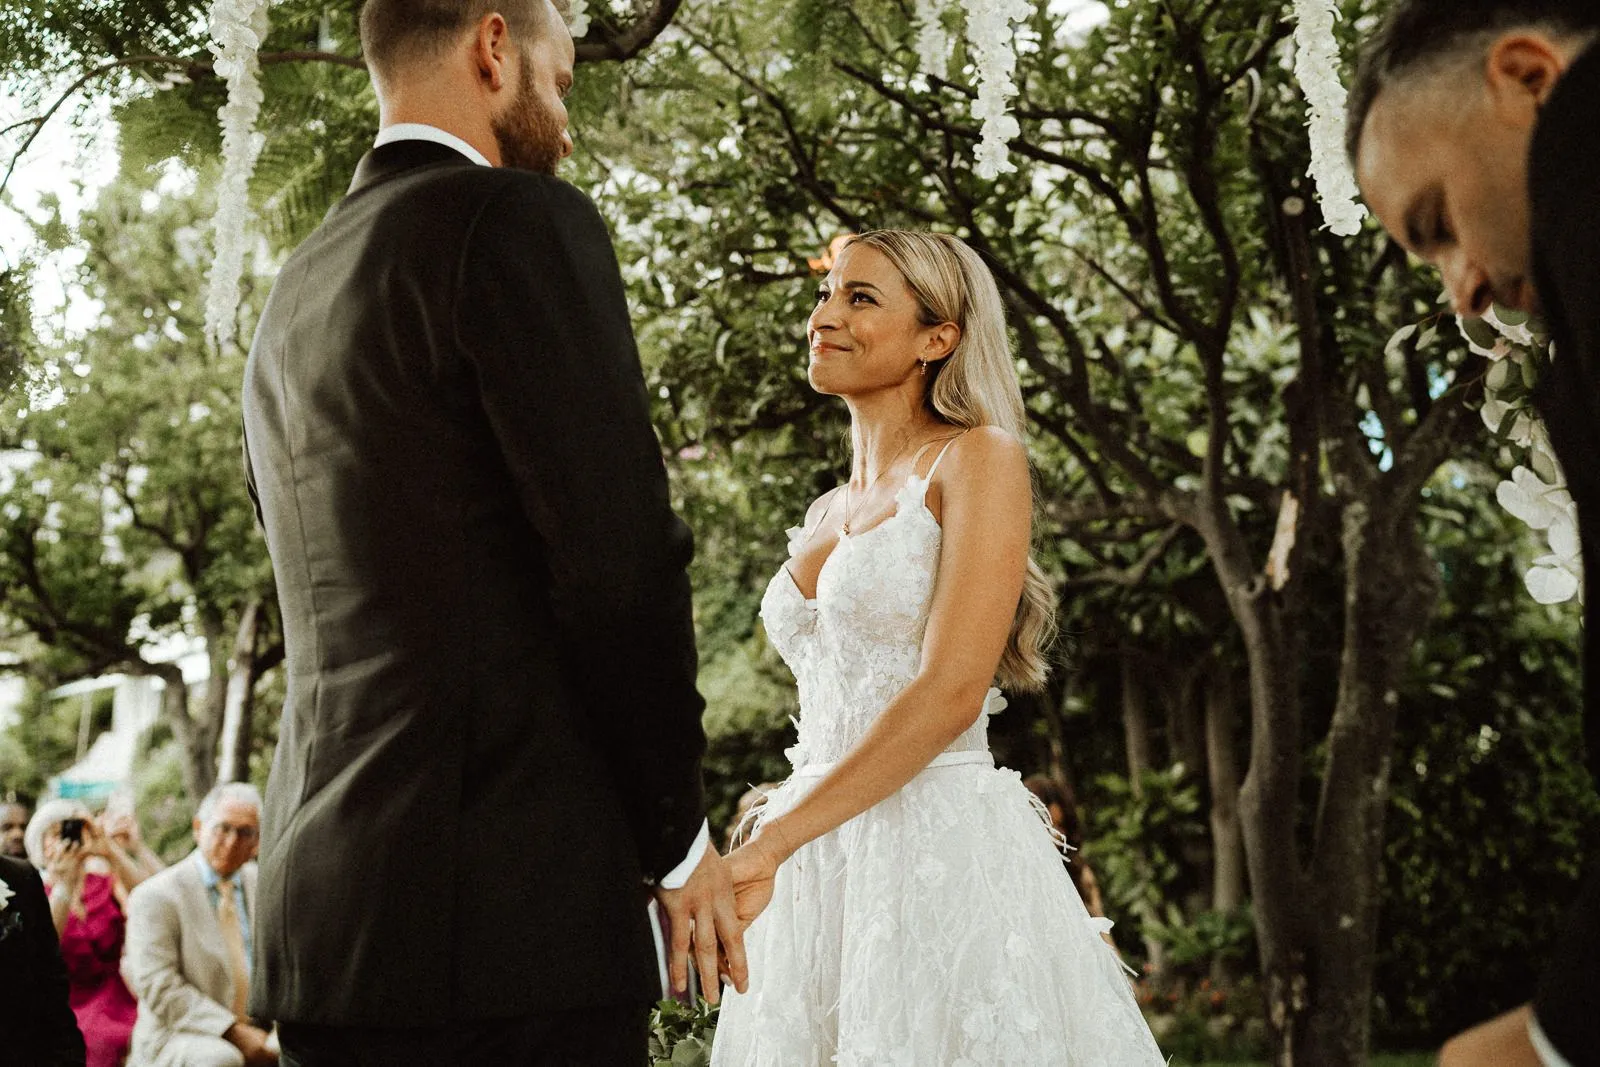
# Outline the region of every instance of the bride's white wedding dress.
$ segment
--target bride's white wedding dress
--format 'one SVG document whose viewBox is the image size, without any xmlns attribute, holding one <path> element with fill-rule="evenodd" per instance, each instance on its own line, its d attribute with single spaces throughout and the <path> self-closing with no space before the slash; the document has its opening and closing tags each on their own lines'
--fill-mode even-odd
<svg viewBox="0 0 1600 1067">
<path fill-rule="evenodd" d="M 986 714 L 894 796 L 797 851 L 777 872 L 773 901 L 746 933 L 751 979 L 746 995 L 727 990 L 711 1057 L 714 1067 L 1121 1067 L 1164 1063 L 1113 950 L 1098 936 L 1109 924 L 1087 914 L 1050 832 L 1016 772 L 995 768 L 986 744 Z M 874 718 L 916 676 L 940 554 L 942 528 L 924 503 L 928 477 L 910 476 L 891 519 L 861 534 L 842 537 L 820 573 L 814 600 L 805 599 L 785 566 L 770 582 L 760 610 L 769 638 L 798 679 L 801 707 L 798 743 L 787 752 L 795 774 L 770 794 L 762 817 L 786 812 L 857 742 Z M 791 555 L 811 532 L 792 529 Z M 984 712 L 1005 706 L 992 689 Z"/>
</svg>

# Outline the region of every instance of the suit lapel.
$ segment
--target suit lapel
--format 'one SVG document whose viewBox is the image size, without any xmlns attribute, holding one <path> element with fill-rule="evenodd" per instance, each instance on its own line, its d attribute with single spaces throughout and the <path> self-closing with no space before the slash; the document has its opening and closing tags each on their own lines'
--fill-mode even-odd
<svg viewBox="0 0 1600 1067">
<path fill-rule="evenodd" d="M 198 866 L 199 860 L 194 852 L 182 861 L 183 869 L 181 877 L 185 902 L 184 912 L 191 914 L 201 910 L 210 917 L 211 922 L 216 923 L 215 909 L 212 905 L 210 895 Z"/>
</svg>

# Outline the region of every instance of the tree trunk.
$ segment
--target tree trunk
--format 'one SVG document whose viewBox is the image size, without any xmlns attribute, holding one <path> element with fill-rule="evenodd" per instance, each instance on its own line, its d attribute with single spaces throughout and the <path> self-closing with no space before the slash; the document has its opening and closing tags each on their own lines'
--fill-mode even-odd
<svg viewBox="0 0 1600 1067">
<path fill-rule="evenodd" d="M 1336 706 L 1328 738 L 1328 761 L 1316 819 L 1311 898 L 1320 920 L 1309 933 L 1314 979 L 1302 1036 L 1308 1062 L 1339 1067 L 1367 1062 L 1380 898 L 1380 877 L 1399 686 L 1414 644 L 1430 616 L 1438 594 L 1438 581 L 1416 529 L 1416 499 L 1399 501 L 1392 514 L 1380 499 L 1347 506 L 1342 524 L 1345 571 L 1345 627 Z"/>
<path fill-rule="evenodd" d="M 198 768 L 205 767 L 204 775 L 196 775 L 208 779 L 207 791 L 217 783 L 217 754 L 227 703 L 229 683 L 229 656 L 232 649 L 232 635 L 228 633 L 220 612 L 202 609 L 200 621 L 209 666 L 199 714 L 196 720 L 187 757 Z M 203 797 L 202 793 L 190 798 L 197 802 Z"/>
<path fill-rule="evenodd" d="M 1121 653 L 1121 694 L 1130 786 L 1135 797 L 1143 797 L 1143 776 L 1151 767 L 1151 752 L 1148 692 L 1139 680 L 1135 653 L 1125 648 Z M 1166 946 L 1146 932 L 1142 937 L 1148 968 L 1155 975 L 1160 976 L 1166 969 Z M 1159 918 L 1146 906 L 1140 906 L 1141 926 L 1148 931 L 1152 921 Z"/>
<path fill-rule="evenodd" d="M 1069 672 L 1060 684 L 1059 700 L 1046 699 L 1040 702 L 1041 720 L 1044 726 L 1047 750 L 1046 767 L 1051 776 L 1064 779 L 1072 785 L 1072 775 L 1067 759 L 1067 749 L 1065 739 L 1065 726 L 1066 710 L 1073 694 L 1075 679 Z"/>
<path fill-rule="evenodd" d="M 1138 680 L 1138 669 L 1133 652 L 1125 649 L 1121 654 L 1121 702 L 1130 785 L 1135 796 L 1143 796 L 1143 777 L 1152 765 L 1149 716 L 1146 691 Z"/>
<path fill-rule="evenodd" d="M 1175 668 L 1164 672 L 1161 690 L 1165 704 L 1169 751 L 1172 760 L 1183 764 L 1189 776 L 1197 779 L 1206 774 L 1206 753 L 1204 727 L 1201 707 L 1195 698 L 1194 673 L 1190 668 Z"/>
<path fill-rule="evenodd" d="M 1341 516 L 1345 596 L 1343 645 L 1334 718 L 1326 739 L 1328 759 L 1308 864 L 1303 864 L 1295 825 L 1301 760 L 1299 709 L 1292 687 L 1296 661 L 1278 600 L 1262 580 L 1227 582 L 1226 555 L 1216 557 L 1244 636 L 1250 667 L 1253 728 L 1250 769 L 1240 793 L 1240 813 L 1253 898 L 1273 1067 L 1359 1067 L 1367 1062 L 1383 836 L 1398 685 L 1414 641 L 1427 621 L 1438 585 L 1417 532 L 1415 495 L 1387 508 L 1381 500 L 1387 484 L 1380 478 L 1369 487 L 1371 499 L 1346 503 Z"/>
<path fill-rule="evenodd" d="M 1293 1067 L 1296 1061 L 1295 1039 L 1306 993 L 1305 947 L 1308 922 L 1305 873 L 1300 865 L 1296 826 L 1302 727 L 1291 626 L 1281 597 L 1254 567 L 1244 538 L 1221 502 L 1199 512 L 1197 525 L 1244 642 L 1249 672 L 1251 725 L 1249 768 L 1239 792 L 1239 814 L 1253 902 L 1269 1044 L 1274 1067 Z"/>
<path fill-rule="evenodd" d="M 1229 916 L 1239 910 L 1245 899 L 1245 857 L 1243 835 L 1239 817 L 1239 771 L 1235 742 L 1238 726 L 1238 711 L 1231 672 L 1220 666 L 1205 679 L 1205 733 L 1210 801 L 1210 826 L 1213 856 L 1211 909 Z M 1212 980 L 1220 985 L 1229 985 L 1238 978 L 1236 965 L 1219 958 L 1213 962 Z"/>
<path fill-rule="evenodd" d="M 258 673 L 256 664 L 262 606 L 258 597 L 247 604 L 240 620 L 230 661 L 221 729 L 221 752 L 218 768 L 218 781 L 233 782 L 247 780 L 249 775 L 249 757 L 253 732 L 253 696 Z"/>
<path fill-rule="evenodd" d="M 215 764 L 210 760 L 196 761 L 192 756 L 196 748 L 196 726 L 189 712 L 189 693 L 180 668 L 175 663 L 147 664 L 137 668 L 141 673 L 155 676 L 163 680 L 162 703 L 162 715 L 169 725 L 184 757 L 182 765 L 185 789 L 191 798 L 197 799 L 204 796 L 214 784 Z"/>
<path fill-rule="evenodd" d="M 1186 780 L 1199 782 L 1208 776 L 1204 717 L 1199 697 L 1198 673 L 1192 665 L 1169 664 L 1155 676 L 1161 679 L 1159 690 L 1164 701 L 1169 758 L 1182 767 Z M 1208 908 L 1210 902 L 1205 883 L 1214 870 L 1215 858 L 1212 839 L 1206 835 L 1195 835 L 1182 840 L 1181 855 L 1185 867 L 1201 874 L 1179 903 L 1185 917 L 1190 920 Z"/>
</svg>

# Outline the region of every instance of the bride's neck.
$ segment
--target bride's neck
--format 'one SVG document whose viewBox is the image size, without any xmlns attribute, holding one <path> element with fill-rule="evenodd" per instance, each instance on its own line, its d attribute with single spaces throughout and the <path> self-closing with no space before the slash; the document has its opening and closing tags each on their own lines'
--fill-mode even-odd
<svg viewBox="0 0 1600 1067">
<path fill-rule="evenodd" d="M 851 432 L 853 451 L 851 482 L 859 488 L 882 476 L 886 469 L 915 452 L 915 442 L 930 437 L 939 421 L 921 405 L 909 406 L 902 395 L 887 395 L 877 399 L 853 399 L 850 405 L 852 416 Z"/>
</svg>

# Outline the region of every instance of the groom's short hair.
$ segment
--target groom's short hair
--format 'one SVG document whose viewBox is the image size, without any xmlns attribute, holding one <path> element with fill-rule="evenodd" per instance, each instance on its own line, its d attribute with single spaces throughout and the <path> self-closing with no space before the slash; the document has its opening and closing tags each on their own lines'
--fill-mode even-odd
<svg viewBox="0 0 1600 1067">
<path fill-rule="evenodd" d="M 1352 161 L 1356 161 L 1366 120 L 1379 95 L 1391 85 L 1412 76 L 1435 72 L 1449 66 L 1485 58 L 1495 39 L 1517 29 L 1540 30 L 1559 38 L 1581 37 L 1592 39 L 1600 30 L 1600 3 L 1595 0 L 1399 0 L 1364 49 L 1348 99 L 1346 148 Z"/>
<path fill-rule="evenodd" d="M 360 14 L 360 32 L 363 55 L 371 71 L 381 79 L 393 75 L 409 60 L 436 57 L 456 37 L 492 13 L 502 14 L 514 35 L 530 37 L 545 29 L 547 1 L 564 19 L 570 11 L 569 0 L 366 0 Z"/>
</svg>

